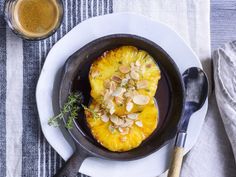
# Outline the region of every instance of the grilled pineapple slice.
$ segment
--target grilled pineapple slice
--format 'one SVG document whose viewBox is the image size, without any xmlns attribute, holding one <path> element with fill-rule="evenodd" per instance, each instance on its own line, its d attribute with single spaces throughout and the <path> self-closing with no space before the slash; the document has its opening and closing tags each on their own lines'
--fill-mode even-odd
<svg viewBox="0 0 236 177">
<path fill-rule="evenodd" d="M 160 78 L 160 70 L 152 57 L 146 52 L 142 50 L 138 50 L 136 47 L 130 46 L 123 46 L 106 52 L 99 58 L 93 63 L 90 69 L 89 78 L 91 86 L 91 96 L 99 103 L 104 105 L 105 104 L 110 111 L 118 115 L 128 114 L 133 112 L 142 111 L 146 105 L 152 105 L 153 103 L 152 98 L 155 94 L 157 87 L 158 81 Z M 139 102 L 141 98 L 143 102 L 136 104 L 135 100 L 133 100 L 134 95 L 139 95 L 136 100 Z"/>
<path fill-rule="evenodd" d="M 86 118 L 87 122 L 94 137 L 100 144 L 106 148 L 111 151 L 120 152 L 127 151 L 137 147 L 148 137 L 152 134 L 152 132 L 156 129 L 158 121 L 158 111 L 154 104 L 146 106 L 141 113 L 135 114 L 129 114 L 133 116 L 127 116 L 133 119 L 126 118 L 125 120 L 133 121 L 133 124 L 126 127 L 124 125 L 125 122 L 123 120 L 123 124 L 120 122 L 121 118 L 115 119 L 116 121 L 113 120 L 111 115 L 106 114 L 103 109 L 99 111 L 100 108 L 96 108 L 99 106 L 94 100 L 89 107 L 90 108 L 85 110 Z"/>
</svg>

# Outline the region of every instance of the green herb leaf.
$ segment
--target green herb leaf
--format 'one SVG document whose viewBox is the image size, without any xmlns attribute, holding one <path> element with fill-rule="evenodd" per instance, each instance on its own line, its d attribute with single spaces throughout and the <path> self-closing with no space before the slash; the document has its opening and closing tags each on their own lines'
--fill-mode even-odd
<svg viewBox="0 0 236 177">
<path fill-rule="evenodd" d="M 68 115 L 68 120 L 66 124 L 66 128 L 71 129 L 73 126 L 73 120 L 78 118 L 78 113 L 80 110 L 81 109 L 80 105 L 81 105 L 83 101 L 83 97 L 82 93 L 78 92 L 74 92 L 76 93 L 71 93 L 68 97 L 67 101 L 64 105 L 59 114 L 49 119 L 48 124 L 51 126 L 57 127 L 61 125 L 60 124 L 59 122 L 67 113 Z"/>
<path fill-rule="evenodd" d="M 98 118 L 101 117 L 97 114 L 98 113 L 93 110 L 89 108 L 82 104 L 82 106 L 84 109 L 85 110 L 89 112 L 93 115 L 93 118 Z"/>
</svg>

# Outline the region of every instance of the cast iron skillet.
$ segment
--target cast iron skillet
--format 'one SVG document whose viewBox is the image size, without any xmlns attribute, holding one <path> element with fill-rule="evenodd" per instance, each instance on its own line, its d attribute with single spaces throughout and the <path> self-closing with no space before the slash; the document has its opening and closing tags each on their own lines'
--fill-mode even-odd
<svg viewBox="0 0 236 177">
<path fill-rule="evenodd" d="M 138 147 L 130 151 L 119 153 L 109 151 L 96 142 L 96 141 L 92 136 L 86 124 L 86 119 L 82 110 L 78 115 L 79 119 L 73 121 L 74 125 L 72 129 L 68 130 L 76 143 L 76 150 L 70 159 L 66 163 L 64 166 L 55 176 L 60 177 L 75 177 L 83 161 L 86 157 L 93 156 L 101 158 L 116 160 L 132 160 L 144 157 L 156 151 L 168 143 L 168 141 L 175 136 L 177 129 L 177 125 L 182 114 L 184 102 L 184 88 L 181 75 L 176 65 L 168 54 L 158 45 L 144 38 L 138 36 L 126 34 L 116 34 L 103 37 L 93 41 L 86 45 L 70 56 L 65 65 L 63 71 L 59 94 L 59 104 L 61 108 L 66 101 L 69 94 L 74 91 L 81 91 L 85 98 L 84 104 L 88 105 L 90 99 L 90 86 L 88 78 L 89 69 L 94 60 L 100 56 L 104 52 L 123 45 L 131 45 L 148 52 L 153 57 L 160 68 L 161 72 L 161 79 L 159 82 L 157 91 L 155 97 L 157 101 L 159 109 L 159 121 L 158 126 L 154 133 Z M 68 121 L 66 115 L 64 118 L 64 122 Z"/>
</svg>

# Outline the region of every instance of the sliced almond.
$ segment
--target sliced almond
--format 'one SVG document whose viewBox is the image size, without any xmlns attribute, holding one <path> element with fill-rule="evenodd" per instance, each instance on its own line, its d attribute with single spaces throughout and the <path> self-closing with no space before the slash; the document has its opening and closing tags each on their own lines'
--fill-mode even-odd
<svg viewBox="0 0 236 177">
<path fill-rule="evenodd" d="M 122 78 L 121 85 L 123 86 L 127 84 L 129 80 L 130 79 L 125 78 L 123 80 Z"/>
<path fill-rule="evenodd" d="M 112 121 L 115 125 L 119 126 L 123 124 L 124 122 L 124 120 L 119 118 L 120 117 L 118 117 L 114 115 L 113 115 L 110 117 L 111 123 Z"/>
<path fill-rule="evenodd" d="M 120 133 L 124 132 L 123 128 L 119 127 L 118 129 Z"/>
<path fill-rule="evenodd" d="M 121 83 L 122 79 L 118 76 L 114 75 L 113 77 L 112 75 L 112 80 L 118 83 Z"/>
<path fill-rule="evenodd" d="M 112 116 L 115 112 L 115 107 L 111 107 L 109 111 L 109 112 Z"/>
<path fill-rule="evenodd" d="M 148 85 L 148 81 L 146 80 L 141 80 L 143 81 L 139 81 L 137 84 L 137 89 L 145 89 Z"/>
<path fill-rule="evenodd" d="M 111 122 L 113 122 L 115 125 L 118 120 L 118 117 L 116 115 L 112 115 L 110 118 Z"/>
<path fill-rule="evenodd" d="M 135 83 L 134 80 L 129 80 L 129 83 L 132 87 Z"/>
<path fill-rule="evenodd" d="M 99 75 L 99 71 L 95 70 L 96 71 L 93 71 L 91 75 L 92 77 L 93 78 L 94 78 Z"/>
<path fill-rule="evenodd" d="M 108 118 L 107 114 L 105 114 L 101 116 L 101 120 L 104 122 L 108 122 L 109 120 L 109 116 Z"/>
<path fill-rule="evenodd" d="M 122 97 L 115 97 L 115 100 L 116 104 L 123 104 L 124 100 Z"/>
<path fill-rule="evenodd" d="M 148 96 L 142 95 L 135 95 L 133 98 L 133 102 L 138 105 L 145 105 L 149 103 L 150 99 Z"/>
<path fill-rule="evenodd" d="M 129 128 L 127 127 L 128 128 L 123 128 L 119 127 L 118 129 L 121 134 L 124 135 L 128 134 L 129 132 Z"/>
<path fill-rule="evenodd" d="M 104 87 L 108 89 L 110 88 L 110 81 L 109 80 L 105 80 L 104 83 Z"/>
<path fill-rule="evenodd" d="M 130 68 L 127 66 L 122 65 L 119 67 L 119 71 L 124 74 L 126 74 L 130 72 Z"/>
<path fill-rule="evenodd" d="M 139 60 L 138 59 L 135 63 L 135 65 L 139 67 L 140 65 L 141 67 L 141 64 Z"/>
<path fill-rule="evenodd" d="M 131 113 L 133 114 L 128 114 L 127 116 L 128 118 L 133 120 L 137 120 L 139 115 L 138 113 Z"/>
<path fill-rule="evenodd" d="M 127 137 L 121 137 L 121 139 L 119 139 L 123 142 L 127 141 Z"/>
<path fill-rule="evenodd" d="M 147 69 L 148 68 L 151 68 L 152 64 L 150 63 L 148 64 L 146 64 Z"/>
<path fill-rule="evenodd" d="M 125 77 L 126 79 L 130 79 L 131 78 L 129 74 L 126 74 Z"/>
<path fill-rule="evenodd" d="M 112 80 L 109 84 L 109 89 L 111 93 L 115 91 L 117 86 L 115 82 L 113 81 Z"/>
<path fill-rule="evenodd" d="M 139 74 L 135 71 L 131 71 L 130 75 L 132 79 L 137 80 L 139 80 Z"/>
<path fill-rule="evenodd" d="M 140 121 L 135 121 L 135 124 L 139 127 L 143 127 L 143 123 Z"/>
<path fill-rule="evenodd" d="M 128 97 L 132 97 L 132 92 L 130 90 L 126 92 L 125 91 L 124 96 L 128 98 Z"/>
<path fill-rule="evenodd" d="M 135 66 L 134 62 L 133 62 L 130 64 L 131 68 L 134 68 Z"/>
<path fill-rule="evenodd" d="M 126 105 L 126 109 L 129 113 L 131 111 L 133 107 L 133 103 L 132 102 L 128 102 Z"/>
<path fill-rule="evenodd" d="M 124 92 L 126 92 L 126 89 L 122 87 L 118 87 L 112 94 L 112 96 L 118 97 L 123 95 Z"/>
<path fill-rule="evenodd" d="M 129 119 L 126 119 L 124 123 L 121 125 L 120 126 L 124 128 L 125 127 L 129 127 L 133 125 L 134 121 Z"/>
<path fill-rule="evenodd" d="M 132 101 L 132 98 L 128 97 L 126 100 L 127 103 Z"/>
<path fill-rule="evenodd" d="M 111 96 L 109 90 L 105 90 L 104 98 L 103 98 L 105 102 L 106 102 L 111 99 Z"/>
<path fill-rule="evenodd" d="M 106 108 L 110 109 L 110 108 L 114 107 L 114 104 L 112 100 L 111 99 L 107 99 L 109 100 L 106 100 L 105 105 L 106 103 Z"/>
<path fill-rule="evenodd" d="M 100 109 L 100 107 L 97 103 L 94 108 L 94 112 L 98 112 Z"/>
</svg>

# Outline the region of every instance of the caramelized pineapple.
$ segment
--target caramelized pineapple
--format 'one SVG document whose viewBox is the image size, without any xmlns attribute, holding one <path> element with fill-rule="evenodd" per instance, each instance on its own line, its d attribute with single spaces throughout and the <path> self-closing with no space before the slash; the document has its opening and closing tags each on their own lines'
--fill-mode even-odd
<svg viewBox="0 0 236 177">
<path fill-rule="evenodd" d="M 94 137 L 100 144 L 111 151 L 120 152 L 127 151 L 137 147 L 148 137 L 152 134 L 152 132 L 156 129 L 158 121 L 158 111 L 153 103 L 145 107 L 142 112 L 130 114 L 125 116 L 119 116 L 111 115 L 103 110 L 101 106 L 94 101 L 85 112 L 87 122 Z"/>
<path fill-rule="evenodd" d="M 160 78 L 160 70 L 152 57 L 146 52 L 142 50 L 138 50 L 136 47 L 130 46 L 123 46 L 106 52 L 99 58 L 93 63 L 90 69 L 89 78 L 91 86 L 91 95 L 94 100 L 105 107 L 112 114 L 116 114 L 121 116 L 125 114 L 128 114 L 143 110 L 147 105 L 153 105 L 153 100 L 152 98 L 155 94 L 157 87 L 158 81 Z"/>
</svg>

